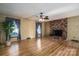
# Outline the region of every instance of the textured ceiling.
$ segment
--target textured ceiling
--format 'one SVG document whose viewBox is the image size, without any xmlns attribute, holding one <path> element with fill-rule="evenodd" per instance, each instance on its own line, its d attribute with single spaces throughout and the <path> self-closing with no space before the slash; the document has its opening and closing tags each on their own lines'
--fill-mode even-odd
<svg viewBox="0 0 79 59">
<path fill-rule="evenodd" d="M 79 15 L 79 6 L 78 8 L 79 4 L 75 3 L 7 3 L 1 4 L 0 2 L 0 15 L 12 16 L 16 16 L 26 18 L 28 18 L 32 16 L 39 16 L 39 13 L 42 12 L 45 14 L 43 15 L 48 15 L 49 17 L 54 19 L 66 17 L 76 16 Z"/>
</svg>

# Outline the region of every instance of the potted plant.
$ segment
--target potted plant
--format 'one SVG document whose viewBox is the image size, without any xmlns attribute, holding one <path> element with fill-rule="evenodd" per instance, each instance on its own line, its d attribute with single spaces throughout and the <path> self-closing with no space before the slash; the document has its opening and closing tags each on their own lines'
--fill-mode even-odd
<svg viewBox="0 0 79 59">
<path fill-rule="evenodd" d="M 13 31 L 14 30 L 14 26 L 13 22 L 6 22 L 6 21 L 2 23 L 3 30 L 5 31 L 6 37 L 6 45 L 9 46 L 11 45 L 10 36 L 12 35 L 10 35 Z"/>
</svg>

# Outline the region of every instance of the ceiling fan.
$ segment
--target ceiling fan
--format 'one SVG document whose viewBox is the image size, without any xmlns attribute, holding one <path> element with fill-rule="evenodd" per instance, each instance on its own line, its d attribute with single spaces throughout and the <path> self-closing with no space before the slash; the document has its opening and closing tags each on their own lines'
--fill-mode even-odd
<svg viewBox="0 0 79 59">
<path fill-rule="evenodd" d="M 43 19 L 49 19 L 48 16 L 44 16 L 42 12 L 40 14 L 40 18 Z"/>
<path fill-rule="evenodd" d="M 45 16 L 43 13 L 42 11 L 38 17 L 40 18 L 36 21 L 43 22 L 47 20 L 49 20 L 48 16 Z"/>
<path fill-rule="evenodd" d="M 31 18 L 35 16 L 37 18 L 34 20 L 42 22 L 44 21 L 48 21 L 49 19 L 49 17 L 44 15 L 44 13 L 42 12 L 38 13 L 40 14 L 33 15 L 27 18 Z"/>
</svg>

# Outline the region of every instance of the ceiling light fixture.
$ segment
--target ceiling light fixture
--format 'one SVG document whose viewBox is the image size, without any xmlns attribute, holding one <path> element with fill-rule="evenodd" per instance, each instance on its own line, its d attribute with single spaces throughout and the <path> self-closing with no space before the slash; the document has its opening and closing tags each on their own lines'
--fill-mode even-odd
<svg viewBox="0 0 79 59">
<path fill-rule="evenodd" d="M 44 21 L 49 19 L 48 16 L 44 16 L 42 12 L 40 13 L 40 17 L 39 21 Z"/>
</svg>

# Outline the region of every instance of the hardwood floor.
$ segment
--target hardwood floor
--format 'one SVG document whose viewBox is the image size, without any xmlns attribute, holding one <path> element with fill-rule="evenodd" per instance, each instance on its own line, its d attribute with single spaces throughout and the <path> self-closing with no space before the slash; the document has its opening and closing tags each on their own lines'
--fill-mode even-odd
<svg viewBox="0 0 79 59">
<path fill-rule="evenodd" d="M 29 39 L 18 42 L 13 42 L 11 46 L 9 47 L 5 47 L 7 48 L 0 49 L 0 56 L 19 56 L 17 55 L 22 56 L 78 56 L 79 54 L 79 43 L 74 42 L 70 41 L 62 40 L 64 39 L 55 39 L 51 37 L 44 37 L 46 38 L 38 39 Z"/>
</svg>

